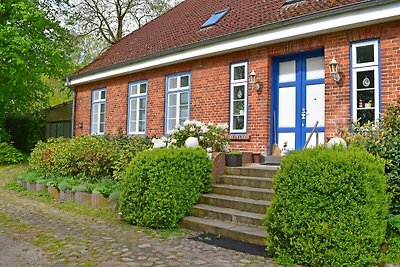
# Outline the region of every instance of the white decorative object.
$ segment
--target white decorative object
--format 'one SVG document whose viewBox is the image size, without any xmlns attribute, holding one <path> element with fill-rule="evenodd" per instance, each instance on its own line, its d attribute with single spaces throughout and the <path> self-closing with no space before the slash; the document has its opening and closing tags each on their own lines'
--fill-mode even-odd
<svg viewBox="0 0 400 267">
<path fill-rule="evenodd" d="M 335 145 L 340 145 L 346 148 L 347 148 L 347 144 L 345 140 L 341 138 L 337 137 L 333 137 L 335 138 L 332 138 L 328 141 L 327 146 L 329 148 L 333 147 Z"/>
<path fill-rule="evenodd" d="M 196 148 L 200 145 L 199 144 L 198 138 L 194 137 L 191 137 L 187 138 L 185 142 L 185 146 L 189 148 Z"/>
<path fill-rule="evenodd" d="M 163 140 L 159 139 L 155 139 L 153 142 L 154 146 L 153 144 L 153 148 L 161 148 L 166 147 L 166 144 Z"/>
</svg>

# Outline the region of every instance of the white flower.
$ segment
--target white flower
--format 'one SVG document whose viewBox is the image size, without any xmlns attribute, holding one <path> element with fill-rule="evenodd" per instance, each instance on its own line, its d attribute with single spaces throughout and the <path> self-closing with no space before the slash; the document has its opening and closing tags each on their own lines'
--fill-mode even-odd
<svg viewBox="0 0 400 267">
<path fill-rule="evenodd" d="M 201 127 L 201 131 L 204 133 L 208 132 L 208 127 L 206 125 L 202 125 Z"/>
<path fill-rule="evenodd" d="M 222 130 L 226 130 L 228 128 L 228 124 L 225 124 L 219 123 L 217 126 L 218 129 Z"/>
<path fill-rule="evenodd" d="M 154 143 L 153 149 L 154 148 L 161 148 L 166 147 L 166 143 L 161 140 L 162 139 L 157 139 Z"/>
<path fill-rule="evenodd" d="M 173 144 L 177 143 L 177 140 L 176 139 L 172 139 L 171 138 L 170 143 Z"/>
<path fill-rule="evenodd" d="M 206 149 L 207 153 L 212 153 L 213 152 L 213 148 L 211 147 L 207 147 Z"/>
<path fill-rule="evenodd" d="M 163 136 L 162 138 L 161 136 L 161 141 L 165 142 L 169 139 L 167 137 Z"/>
<path fill-rule="evenodd" d="M 199 136 L 199 140 L 201 141 L 204 140 L 204 136 Z"/>
<path fill-rule="evenodd" d="M 195 129 L 192 125 L 192 128 L 191 126 L 189 130 L 191 131 L 195 131 Z"/>
<path fill-rule="evenodd" d="M 189 120 L 185 120 L 183 124 L 185 126 L 189 125 L 190 123 L 190 121 Z"/>
<path fill-rule="evenodd" d="M 152 138 L 152 140 L 151 140 L 153 144 L 155 143 L 157 139 L 156 138 Z"/>
</svg>

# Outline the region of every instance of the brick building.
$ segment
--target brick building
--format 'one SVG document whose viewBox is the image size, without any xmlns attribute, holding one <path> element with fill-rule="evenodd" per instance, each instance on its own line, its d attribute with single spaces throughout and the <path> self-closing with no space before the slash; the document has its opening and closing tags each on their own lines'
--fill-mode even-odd
<svg viewBox="0 0 400 267">
<path fill-rule="evenodd" d="M 255 152 L 268 151 L 275 138 L 281 147 L 285 141 L 291 149 L 300 149 L 318 120 L 319 143 L 321 143 L 336 135 L 338 127 L 347 127 L 356 119 L 362 123 L 378 119 L 389 103 L 400 99 L 400 1 L 384 0 L 272 0 L 262 1 L 228 0 L 211 1 L 203 0 L 186 0 L 168 12 L 125 37 L 90 64 L 69 78 L 69 84 L 75 89 L 74 110 L 74 135 L 116 133 L 120 129 L 126 134 L 133 135 L 162 136 L 188 118 L 205 122 L 228 123 L 232 147 Z M 338 73 L 333 75 L 331 69 L 337 61 Z M 313 136 L 310 144 L 316 144 Z"/>
</svg>

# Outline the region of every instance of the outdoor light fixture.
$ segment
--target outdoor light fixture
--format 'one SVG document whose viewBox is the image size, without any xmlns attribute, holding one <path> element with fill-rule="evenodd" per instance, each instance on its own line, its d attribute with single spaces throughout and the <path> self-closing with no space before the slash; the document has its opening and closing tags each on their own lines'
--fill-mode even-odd
<svg viewBox="0 0 400 267">
<path fill-rule="evenodd" d="M 83 127 L 83 122 L 78 122 L 78 126 L 81 130 Z"/>
<path fill-rule="evenodd" d="M 260 85 L 261 84 L 257 83 L 257 75 L 255 71 L 253 70 L 249 75 L 249 80 L 250 84 L 252 84 L 254 88 L 258 91 L 260 89 Z"/>
<path fill-rule="evenodd" d="M 330 73 L 333 77 L 333 79 L 335 82 L 339 82 L 341 78 L 341 77 L 338 71 L 338 67 L 339 65 L 335 58 L 333 57 L 332 61 L 329 64 L 330 69 Z"/>
</svg>

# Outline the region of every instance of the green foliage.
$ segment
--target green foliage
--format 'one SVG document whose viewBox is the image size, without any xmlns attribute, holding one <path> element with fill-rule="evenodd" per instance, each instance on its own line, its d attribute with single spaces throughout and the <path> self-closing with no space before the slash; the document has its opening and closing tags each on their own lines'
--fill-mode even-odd
<svg viewBox="0 0 400 267">
<path fill-rule="evenodd" d="M 181 219 L 190 211 L 192 207 L 198 200 L 202 193 L 210 190 L 211 170 L 212 165 L 206 153 L 203 149 L 190 149 L 186 148 L 172 149 L 163 149 L 148 150 L 138 154 L 128 167 L 126 176 L 123 182 L 123 190 L 120 199 L 120 210 L 123 214 L 125 220 L 133 224 L 154 228 L 171 229 L 177 227 Z"/>
<path fill-rule="evenodd" d="M 386 227 L 386 220 L 390 199 L 386 191 L 386 178 L 384 172 L 384 164 L 378 159 L 364 150 L 356 148 L 346 150 L 340 146 L 330 149 L 319 147 L 292 153 L 283 160 L 280 168 L 274 180 L 275 195 L 266 215 L 265 225 L 268 233 L 267 248 L 276 258 L 279 263 L 289 265 L 294 263 L 312 266 L 376 266 L 381 256 L 380 245 L 384 242 Z"/>
<path fill-rule="evenodd" d="M 22 162 L 24 159 L 24 158 L 23 154 L 10 144 L 6 143 L 0 143 L 0 165 L 3 165 L 14 164 Z"/>
<path fill-rule="evenodd" d="M 71 176 L 82 175 L 86 177 L 97 178 L 113 176 L 116 180 L 120 178 L 129 162 L 138 152 L 150 147 L 150 141 L 146 138 L 115 137 L 87 136 L 80 136 L 72 139 L 66 139 L 61 137 L 56 139 L 50 139 L 46 142 L 38 142 L 30 157 L 29 162 L 30 168 L 40 172 L 43 172 L 57 176 Z"/>
<path fill-rule="evenodd" d="M 19 175 L 18 174 L 18 179 L 20 179 L 29 182 L 35 182 L 39 180 L 43 180 L 44 179 L 44 175 L 39 173 L 35 171 L 33 171 L 29 170 L 25 172 Z"/>
<path fill-rule="evenodd" d="M 388 176 L 388 190 L 393 196 L 390 211 L 393 214 L 400 214 L 400 101 L 396 104 L 390 105 L 379 123 L 373 124 L 368 124 L 361 126 L 356 124 L 353 128 L 353 133 L 342 129 L 341 134 L 350 144 L 352 146 L 357 146 L 365 148 L 371 153 L 376 154 L 386 160 L 386 172 Z"/>
<path fill-rule="evenodd" d="M 10 133 L 12 141 L 15 147 L 22 150 L 22 151 L 29 152 L 33 149 L 38 141 L 44 140 L 45 128 L 45 120 L 43 114 L 39 114 L 35 115 L 29 115 L 11 116 L 7 117 L 4 124 L 6 130 Z"/>
<path fill-rule="evenodd" d="M 122 134 L 118 134 L 116 137 L 108 136 L 107 137 L 112 143 L 113 153 L 110 154 L 112 163 L 112 167 L 113 171 L 112 175 L 115 180 L 122 180 L 122 178 L 125 174 L 125 171 L 128 165 L 139 152 L 149 149 L 152 145 L 151 141 L 146 137 L 131 137 L 123 136 Z"/>
<path fill-rule="evenodd" d="M 236 150 L 232 150 L 226 153 L 229 155 L 240 155 L 243 153 L 240 151 Z"/>
<path fill-rule="evenodd" d="M 104 197 L 108 197 L 112 192 L 118 189 L 121 189 L 121 183 L 119 182 L 115 182 L 115 180 L 108 178 L 104 178 L 94 185 L 94 190 L 93 188 L 92 193 L 99 194 L 103 195 Z"/>
<path fill-rule="evenodd" d="M 33 111 L 43 107 L 48 101 L 49 88 L 43 80 L 44 77 L 49 77 L 62 78 L 70 71 L 69 62 L 69 55 L 71 47 L 67 44 L 70 34 L 60 26 L 59 22 L 52 20 L 40 5 L 46 1 L 30 0 L 4 0 L 0 2 L 0 47 L 0 124 L 1 126 L 6 115 L 11 114 L 31 113 Z"/>
<path fill-rule="evenodd" d="M 6 129 L 0 127 L 0 143 L 9 143 L 11 142 L 11 138 L 10 134 L 6 131 Z"/>
</svg>

